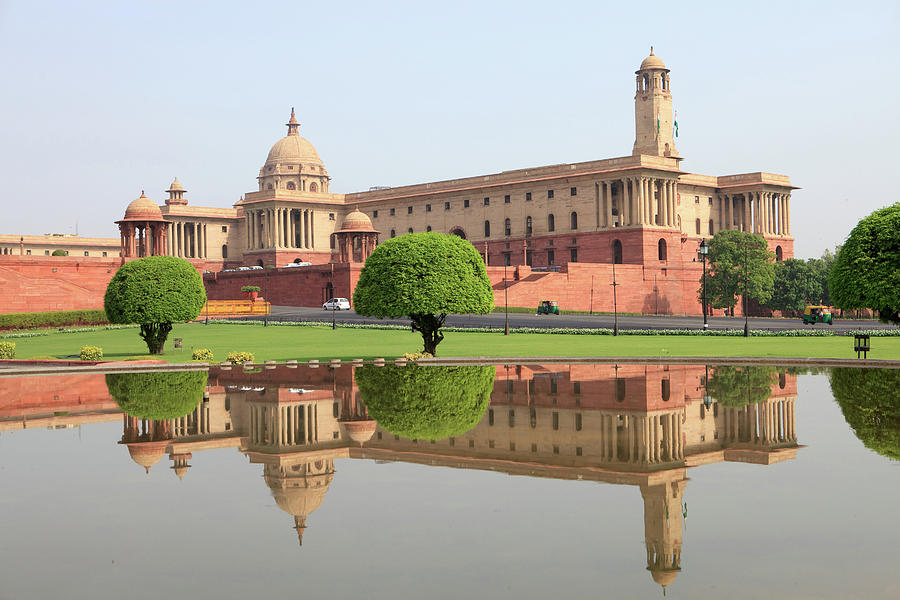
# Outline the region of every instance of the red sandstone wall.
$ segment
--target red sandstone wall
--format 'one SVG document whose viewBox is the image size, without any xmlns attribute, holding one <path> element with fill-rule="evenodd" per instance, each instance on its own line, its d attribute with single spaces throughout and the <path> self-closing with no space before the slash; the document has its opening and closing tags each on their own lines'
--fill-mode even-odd
<svg viewBox="0 0 900 600">
<path fill-rule="evenodd" d="M 28 416 L 67 411 L 71 412 L 91 410 L 96 411 L 118 409 L 118 406 L 109 394 L 104 375 L 92 374 L 79 374 L 73 375 L 34 377 L 11 377 L 0 380 L 0 418 L 19 418 Z"/>
<path fill-rule="evenodd" d="M 284 268 L 248 271 L 222 272 L 204 275 L 204 281 L 209 299 L 226 300 L 242 298 L 241 287 L 247 285 L 255 285 L 261 288 L 261 296 L 274 305 L 315 307 L 321 305 L 328 297 L 327 287 L 329 283 L 334 283 L 334 297 L 345 297 L 352 300 L 352 292 L 358 280 L 362 264 L 340 264 L 330 265 L 315 265 L 307 267 Z"/>
<path fill-rule="evenodd" d="M 108 283 L 119 266 L 120 258 L 2 256 L 0 260 L 0 286 L 4 291 L 0 301 L 0 313 L 64 310 L 98 309 L 103 307 L 103 297 Z"/>
</svg>

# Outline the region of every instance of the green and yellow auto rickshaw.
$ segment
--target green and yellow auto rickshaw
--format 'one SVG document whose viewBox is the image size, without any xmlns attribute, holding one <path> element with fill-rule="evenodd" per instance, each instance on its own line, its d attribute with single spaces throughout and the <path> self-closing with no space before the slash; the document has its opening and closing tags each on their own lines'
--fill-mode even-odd
<svg viewBox="0 0 900 600">
<path fill-rule="evenodd" d="M 821 322 L 833 325 L 833 320 L 830 308 L 831 307 L 819 305 L 809 305 L 804 309 L 803 318 L 804 324 L 814 324 Z"/>
<path fill-rule="evenodd" d="M 537 310 L 537 314 L 552 314 L 559 315 L 559 309 L 557 301 L 544 300 L 539 303 Z"/>
</svg>

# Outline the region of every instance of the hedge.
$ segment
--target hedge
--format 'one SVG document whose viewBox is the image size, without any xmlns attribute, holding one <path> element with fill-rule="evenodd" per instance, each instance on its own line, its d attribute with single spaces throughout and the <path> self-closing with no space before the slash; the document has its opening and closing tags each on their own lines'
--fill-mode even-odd
<svg viewBox="0 0 900 600">
<path fill-rule="evenodd" d="M 82 325 L 105 324 L 109 322 L 104 310 L 82 310 L 14 313 L 0 314 L 0 330 L 21 329 L 43 327 L 55 327 L 71 325 Z"/>
</svg>

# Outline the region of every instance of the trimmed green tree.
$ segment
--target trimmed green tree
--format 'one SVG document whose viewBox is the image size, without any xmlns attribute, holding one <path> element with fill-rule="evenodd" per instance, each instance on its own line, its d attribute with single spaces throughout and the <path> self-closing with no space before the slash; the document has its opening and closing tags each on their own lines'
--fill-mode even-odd
<svg viewBox="0 0 900 600">
<path fill-rule="evenodd" d="M 471 243 L 457 236 L 431 232 L 405 235 L 387 240 L 378 245 L 366 261 L 353 295 L 354 310 L 359 314 L 387 318 L 409 317 L 414 331 L 421 332 L 425 352 L 435 355 L 437 346 L 444 338 L 440 330 L 448 314 L 485 314 L 493 309 L 493 293 L 482 258 Z"/>
<path fill-rule="evenodd" d="M 711 370 L 707 387 L 708 394 L 723 406 L 730 407 L 739 407 L 749 404 L 764 402 L 771 396 L 773 386 L 779 377 L 776 367 L 758 366 L 725 366 L 716 366 Z"/>
<path fill-rule="evenodd" d="M 866 447 L 893 460 L 900 460 L 900 370 L 892 369 L 833 368 L 830 375 L 830 382 L 833 395 L 839 405 L 846 420 L 856 435 Z"/>
<path fill-rule="evenodd" d="M 766 241 L 761 236 L 736 230 L 722 230 L 714 235 L 709 244 L 709 267 L 706 280 L 707 290 L 707 300 L 713 308 L 727 308 L 733 315 L 738 296 L 746 293 L 747 297 L 763 304 L 771 298 L 774 285 L 774 254 L 767 249 Z M 702 277 L 698 297 L 702 298 Z"/>
<path fill-rule="evenodd" d="M 176 372 L 142 373 L 118 373 L 106 375 L 106 382 L 109 392 L 123 411 L 132 416 L 150 420 L 163 420 L 179 418 L 194 410 L 202 399 L 208 377 L 206 371 L 181 371 Z"/>
<path fill-rule="evenodd" d="M 766 305 L 770 308 L 784 312 L 791 311 L 797 312 L 801 311 L 809 304 L 818 304 L 825 301 L 827 294 L 824 275 L 826 267 L 821 259 L 812 259 L 805 261 L 798 259 L 787 259 L 781 262 L 776 262 L 774 266 L 774 285 L 772 297 Z"/>
<path fill-rule="evenodd" d="M 900 202 L 879 210 L 861 220 L 852 231 L 838 253 L 829 277 L 830 294 L 835 306 L 845 310 L 862 309 L 866 308 L 877 310 L 881 321 L 900 324 Z"/>
<path fill-rule="evenodd" d="M 452 367 L 411 365 L 402 367 L 388 365 L 383 367 L 366 366 L 355 371 L 356 382 L 369 414 L 388 432 L 411 439 L 439 440 L 460 435 L 472 429 L 483 416 L 489 404 L 496 369 L 489 366 L 466 366 Z"/>
<path fill-rule="evenodd" d="M 111 323 L 135 323 L 140 325 L 140 335 L 146 343 L 150 354 L 161 354 L 166 340 L 173 323 L 191 321 L 199 315 L 206 300 L 206 295 L 201 276 L 189 262 L 181 258 L 164 256 L 152 256 L 128 262 L 119 269 L 110 282 L 105 293 L 104 308 Z"/>
</svg>

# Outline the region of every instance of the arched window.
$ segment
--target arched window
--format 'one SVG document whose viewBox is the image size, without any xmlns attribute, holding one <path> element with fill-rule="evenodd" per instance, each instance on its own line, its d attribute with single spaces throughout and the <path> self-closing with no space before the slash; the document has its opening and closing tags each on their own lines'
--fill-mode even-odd
<svg viewBox="0 0 900 600">
<path fill-rule="evenodd" d="M 432 228 L 429 224 L 426 228 L 426 232 L 431 232 L 432 230 Z"/>
<path fill-rule="evenodd" d="M 701 232 L 701 221 L 698 217 L 695 222 L 695 232 L 698 236 Z"/>
<path fill-rule="evenodd" d="M 661 379 L 661 397 L 664 402 L 669 401 L 670 397 L 670 391 L 671 385 L 669 379 Z"/>
<path fill-rule="evenodd" d="M 409 235 L 410 234 L 413 233 L 413 228 L 410 227 L 408 230 Z"/>
<path fill-rule="evenodd" d="M 650 83 L 649 75 L 644 73 L 643 78 L 643 90 L 645 91 L 649 89 Z"/>
<path fill-rule="evenodd" d="M 227 245 L 222 245 L 221 251 L 222 253 L 222 257 L 223 259 L 228 257 L 228 250 Z"/>
<path fill-rule="evenodd" d="M 294 182 L 288 182 L 287 185 L 287 189 L 290 190 L 296 190 L 296 186 Z"/>
<path fill-rule="evenodd" d="M 570 223 L 571 229 L 575 230 L 576 229 L 578 228 L 578 221 L 577 212 L 573 211 L 570 216 Z"/>
<path fill-rule="evenodd" d="M 777 262 L 781 262 L 783 259 L 783 252 L 781 247 L 780 245 L 776 247 L 775 255 L 776 259 Z"/>
<path fill-rule="evenodd" d="M 667 261 L 667 248 L 666 243 L 664 239 L 660 239 L 658 242 L 658 261 Z"/>
<path fill-rule="evenodd" d="M 714 235 L 714 220 L 710 219 L 708 224 L 709 228 L 709 234 L 710 236 Z"/>
<path fill-rule="evenodd" d="M 390 233 L 390 237 L 392 238 L 396 237 L 396 233 L 395 229 L 391 229 Z"/>
<path fill-rule="evenodd" d="M 504 222 L 504 235 L 508 237 L 509 236 L 511 235 L 511 220 L 507 217 Z"/>
<path fill-rule="evenodd" d="M 465 233 L 461 228 L 457 227 L 451 229 L 450 234 L 455 235 L 463 239 L 467 239 L 467 237 Z"/>
<path fill-rule="evenodd" d="M 490 237 L 491 233 L 490 221 L 485 219 L 484 224 L 484 236 L 486 237 Z"/>
<path fill-rule="evenodd" d="M 620 240 L 616 239 L 613 243 L 613 264 L 623 264 L 623 249 L 622 244 Z"/>
<path fill-rule="evenodd" d="M 548 215 L 548 231 L 551 232 L 555 231 L 555 217 L 552 213 Z"/>
<path fill-rule="evenodd" d="M 528 236 L 532 234 L 533 227 L 533 223 L 531 215 L 526 217 L 525 234 Z"/>
<path fill-rule="evenodd" d="M 362 242 L 361 241 L 361 236 L 356 235 L 358 236 L 353 236 L 352 241 L 352 245 L 353 249 L 357 251 L 361 249 Z"/>
<path fill-rule="evenodd" d="M 779 388 L 781 389 L 785 389 L 786 385 L 786 376 L 785 372 L 780 372 L 779 375 Z"/>
<path fill-rule="evenodd" d="M 309 189 L 310 192 L 318 192 L 318 184 L 314 182 L 310 184 Z"/>
</svg>

